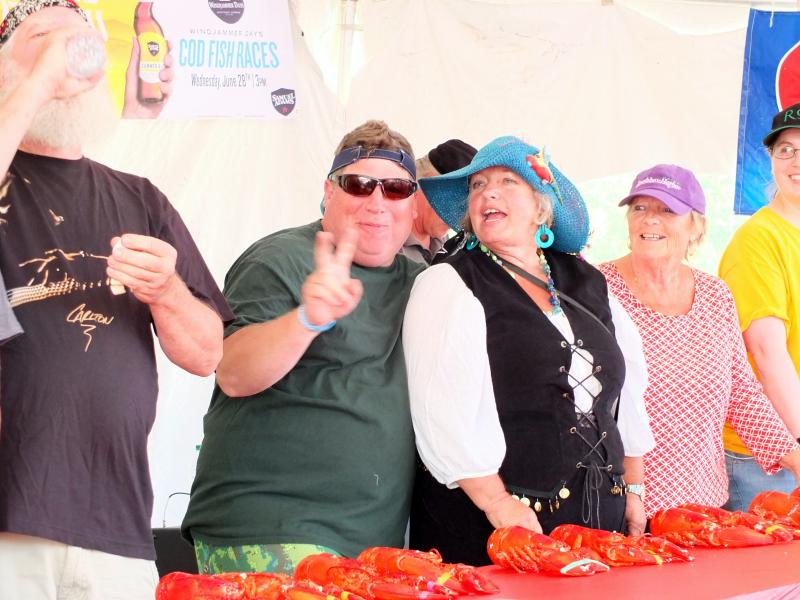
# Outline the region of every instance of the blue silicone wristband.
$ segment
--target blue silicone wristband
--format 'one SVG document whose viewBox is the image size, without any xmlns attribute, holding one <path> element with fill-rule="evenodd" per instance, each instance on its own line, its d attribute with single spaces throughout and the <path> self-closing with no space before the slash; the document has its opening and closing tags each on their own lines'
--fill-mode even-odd
<svg viewBox="0 0 800 600">
<path fill-rule="evenodd" d="M 298 311 L 298 319 L 301 325 L 307 330 L 318 333 L 328 331 L 336 325 L 336 319 L 322 325 L 315 325 L 309 322 L 306 313 L 304 305 L 300 305 Z"/>
</svg>

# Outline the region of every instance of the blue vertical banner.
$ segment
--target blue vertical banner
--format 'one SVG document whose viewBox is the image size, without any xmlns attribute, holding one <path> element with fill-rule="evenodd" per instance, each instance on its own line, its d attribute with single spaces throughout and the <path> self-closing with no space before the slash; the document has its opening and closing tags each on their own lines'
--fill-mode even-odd
<svg viewBox="0 0 800 600">
<path fill-rule="evenodd" d="M 763 137 L 769 132 L 773 115 L 787 107 L 800 102 L 800 12 L 775 12 L 750 9 L 745 47 L 740 113 L 734 209 L 735 214 L 752 214 L 769 201 L 768 188 L 772 180 L 769 160 L 762 143 Z"/>
</svg>

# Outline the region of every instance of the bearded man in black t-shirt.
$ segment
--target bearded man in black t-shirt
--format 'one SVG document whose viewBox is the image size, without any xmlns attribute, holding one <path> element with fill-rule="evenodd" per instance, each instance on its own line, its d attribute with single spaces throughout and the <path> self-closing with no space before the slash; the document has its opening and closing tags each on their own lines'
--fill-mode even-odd
<svg viewBox="0 0 800 600">
<path fill-rule="evenodd" d="M 21 0 L 0 25 L 0 267 L 7 289 L 7 299 L 25 333 L 0 346 L 0 411 L 0 598 L 51 599 L 66 598 L 151 598 L 157 578 L 150 522 L 153 501 L 147 457 L 147 438 L 155 417 L 157 384 L 152 328 L 167 358 L 185 370 L 202 376 L 212 374 L 222 354 L 222 326 L 232 315 L 178 213 L 148 180 L 112 170 L 82 156 L 82 136 L 103 119 L 102 70 L 83 79 L 70 73 L 65 51 L 70 39 L 97 36 L 73 0 Z"/>
</svg>

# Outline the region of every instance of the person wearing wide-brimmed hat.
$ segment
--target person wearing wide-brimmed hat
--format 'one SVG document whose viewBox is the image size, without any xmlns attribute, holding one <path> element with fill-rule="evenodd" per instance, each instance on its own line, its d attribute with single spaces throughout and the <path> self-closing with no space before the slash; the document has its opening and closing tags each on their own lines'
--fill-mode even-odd
<svg viewBox="0 0 800 600">
<path fill-rule="evenodd" d="M 648 371 L 648 385 L 644 398 L 657 446 L 643 458 L 646 487 L 645 508 L 649 519 L 659 510 L 689 503 L 720 507 L 727 500 L 728 488 L 720 431 L 727 418 L 752 450 L 762 468 L 774 473 L 783 461 L 791 464 L 796 444 L 765 396 L 747 361 L 730 292 L 722 280 L 689 266 L 685 261 L 704 237 L 706 204 L 703 190 L 692 172 L 678 165 L 660 164 L 640 172 L 620 206 L 626 206 L 631 253 L 599 266 L 612 292 L 625 307 L 642 335 Z"/>
<path fill-rule="evenodd" d="M 746 348 L 766 393 L 792 434 L 800 439 L 800 155 L 800 104 L 794 104 L 774 115 L 771 129 L 762 141 L 770 157 L 775 192 L 769 204 L 761 208 L 737 230 L 724 253 L 719 266 L 719 275 L 728 284 L 734 297 Z M 796 483 L 788 472 L 781 472 L 773 477 L 764 476 L 750 453 L 728 425 L 724 434 L 730 496 L 729 507 L 747 510 L 751 499 L 761 490 L 770 489 L 789 491 Z"/>
<path fill-rule="evenodd" d="M 420 182 L 429 202 L 453 229 L 467 229 L 466 247 L 418 276 L 407 309 L 403 336 L 412 412 L 420 460 L 412 505 L 410 541 L 412 548 L 438 548 L 446 561 L 487 564 L 486 540 L 494 527 L 521 525 L 547 533 L 560 523 L 578 523 L 609 530 L 622 530 L 626 524 L 626 497 L 623 478 L 625 453 L 633 464 L 651 445 L 645 417 L 622 442 L 614 411 L 625 377 L 624 358 L 616 340 L 605 280 L 596 269 L 575 255 L 586 245 L 589 228 L 588 214 L 578 191 L 541 151 L 515 137 L 501 137 L 481 149 L 466 168 Z M 628 513 L 628 520 L 643 528 L 644 514 Z M 636 412 L 631 402 L 621 402 L 620 413 Z"/>
</svg>

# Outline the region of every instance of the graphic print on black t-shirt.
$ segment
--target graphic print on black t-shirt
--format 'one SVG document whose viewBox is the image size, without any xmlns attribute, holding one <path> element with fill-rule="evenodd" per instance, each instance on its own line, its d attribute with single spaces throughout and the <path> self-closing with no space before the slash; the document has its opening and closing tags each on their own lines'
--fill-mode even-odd
<svg viewBox="0 0 800 600">
<path fill-rule="evenodd" d="M 59 296 L 74 295 L 79 301 L 64 314 L 64 322 L 78 326 L 85 338 L 83 350 L 88 351 L 94 338 L 93 333 L 98 327 L 111 325 L 115 317 L 108 310 L 107 306 L 100 310 L 91 308 L 84 299 L 87 291 L 104 288 L 112 295 L 126 294 L 126 289 L 121 283 L 110 278 L 105 273 L 108 255 L 94 252 L 86 248 L 68 248 L 56 247 L 42 249 L 32 248 L 40 254 L 34 256 L 16 255 L 19 260 L 16 266 L 22 271 L 22 285 L 8 286 L 6 293 L 11 308 L 17 308 L 28 303 L 44 301 Z M 31 188 L 31 178 L 17 176 L 9 171 L 0 184 L 0 228 L 9 226 L 13 199 L 18 198 L 19 207 L 14 207 L 17 221 L 16 226 L 30 230 L 39 230 L 40 234 L 33 238 L 37 243 L 59 241 L 62 236 L 48 234 L 48 230 L 64 225 L 65 217 L 48 206 L 52 201 L 45 196 L 44 203 L 33 212 L 29 197 L 25 203 L 25 196 L 17 187 Z M 69 238 L 70 223 L 64 230 L 65 238 Z M 60 189 L 67 195 L 73 190 L 69 187 Z M 80 205 L 81 199 L 77 198 L 72 202 Z M 84 228 L 76 227 L 78 232 L 85 233 Z M 42 209 L 46 209 L 47 217 L 43 218 Z M 23 248 L 31 248 L 23 244 Z"/>
<path fill-rule="evenodd" d="M 0 183 L 0 226 L 7 224 L 7 220 L 4 217 L 8 212 L 10 208 L 10 203 L 5 200 L 7 193 L 13 178 L 13 176 L 9 171 Z"/>
<path fill-rule="evenodd" d="M 110 294 L 117 295 L 126 293 L 126 289 L 121 283 L 106 276 L 105 271 L 107 255 L 100 255 L 81 250 L 69 252 L 59 248 L 45 250 L 42 256 L 22 260 L 18 265 L 25 273 L 31 275 L 24 285 L 7 289 L 7 295 L 10 306 L 14 308 L 30 302 L 40 302 L 53 297 L 83 292 L 97 288 L 107 287 Z M 66 323 L 78 323 L 87 339 L 84 351 L 88 351 L 93 338 L 91 333 L 100 325 L 111 325 L 115 316 L 89 310 L 85 301 L 75 306 L 65 317 Z"/>
</svg>

